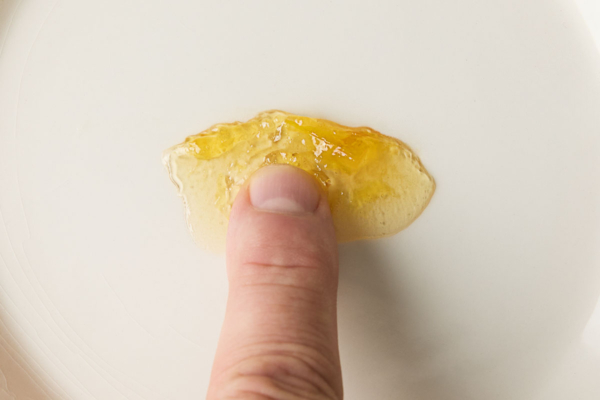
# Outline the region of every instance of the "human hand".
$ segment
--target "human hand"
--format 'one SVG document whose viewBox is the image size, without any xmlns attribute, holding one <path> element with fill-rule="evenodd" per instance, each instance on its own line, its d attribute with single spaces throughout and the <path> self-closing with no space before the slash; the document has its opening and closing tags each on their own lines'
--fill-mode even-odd
<svg viewBox="0 0 600 400">
<path fill-rule="evenodd" d="M 267 166 L 254 174 L 249 183 L 241 189 L 232 208 L 227 239 L 227 270 L 229 282 L 229 294 L 225 318 L 214 362 L 207 399 L 212 400 L 298 400 L 302 399 L 341 400 L 343 396 L 337 337 L 336 304 L 338 277 L 337 243 L 327 200 L 313 178 L 305 172 L 293 166 Z"/>
</svg>

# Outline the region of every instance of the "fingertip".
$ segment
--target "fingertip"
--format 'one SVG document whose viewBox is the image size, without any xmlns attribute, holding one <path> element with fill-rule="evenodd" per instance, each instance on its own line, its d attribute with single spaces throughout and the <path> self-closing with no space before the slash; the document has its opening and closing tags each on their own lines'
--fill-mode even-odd
<svg viewBox="0 0 600 400">
<path fill-rule="evenodd" d="M 264 211 L 290 213 L 304 212 L 311 213 L 315 211 L 319 205 L 321 193 L 314 178 L 310 176 L 307 172 L 295 167 L 287 165 L 271 165 L 257 171 L 251 178 L 249 187 L 250 201 L 253 206 L 258 209 Z"/>
<path fill-rule="evenodd" d="M 338 276 L 337 243 L 327 200 L 317 181 L 307 173 L 295 167 L 277 165 L 264 168 L 256 173 L 237 195 L 230 217 L 227 244 L 227 265 L 230 288 L 227 310 L 213 372 L 217 378 L 225 370 L 239 367 L 241 360 L 247 359 L 247 349 L 253 349 L 261 363 L 273 353 L 291 355 L 285 362 L 269 360 L 268 364 L 287 371 L 296 370 L 296 361 L 313 364 L 316 355 L 321 358 L 314 366 L 318 377 L 325 376 L 333 392 L 341 393 L 341 376 L 337 344 L 336 307 Z M 255 368 L 252 375 L 260 377 L 264 370 Z M 307 380 L 304 374 L 295 377 L 291 374 L 292 379 Z M 216 383 L 215 387 L 225 387 L 228 383 Z"/>
</svg>

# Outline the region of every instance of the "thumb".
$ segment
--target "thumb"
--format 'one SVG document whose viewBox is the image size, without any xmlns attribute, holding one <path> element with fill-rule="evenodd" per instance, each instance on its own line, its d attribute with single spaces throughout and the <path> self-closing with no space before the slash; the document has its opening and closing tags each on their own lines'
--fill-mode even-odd
<svg viewBox="0 0 600 400">
<path fill-rule="evenodd" d="M 222 399 L 342 399 L 342 386 L 337 337 L 336 304 L 338 277 L 337 244 L 328 203 L 317 183 L 309 174 L 295 167 L 276 165 L 259 170 L 237 196 L 231 213 L 227 241 L 227 264 L 229 283 L 229 294 L 226 314 L 214 363 L 208 395 L 209 400 Z"/>
</svg>

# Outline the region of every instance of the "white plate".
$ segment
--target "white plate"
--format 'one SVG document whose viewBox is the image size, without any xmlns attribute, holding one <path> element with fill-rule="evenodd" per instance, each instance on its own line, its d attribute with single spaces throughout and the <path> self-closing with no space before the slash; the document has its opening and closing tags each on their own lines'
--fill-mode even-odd
<svg viewBox="0 0 600 400">
<path fill-rule="evenodd" d="M 182 206 L 160 162 L 161 151 L 213 123 L 248 119 L 261 110 L 276 108 L 354 125 L 367 125 L 405 141 L 415 149 L 437 181 L 439 187 L 428 209 L 407 231 L 386 240 L 341 246 L 340 333 L 346 399 L 600 399 L 600 360 L 590 345 L 580 339 L 600 294 L 600 65 L 594 44 L 572 2 L 559 0 L 357 1 L 157 1 L 5 0 L 0 7 L 0 399 L 198 399 L 204 396 L 223 313 L 227 287 L 222 258 L 197 250 L 186 230 Z"/>
</svg>

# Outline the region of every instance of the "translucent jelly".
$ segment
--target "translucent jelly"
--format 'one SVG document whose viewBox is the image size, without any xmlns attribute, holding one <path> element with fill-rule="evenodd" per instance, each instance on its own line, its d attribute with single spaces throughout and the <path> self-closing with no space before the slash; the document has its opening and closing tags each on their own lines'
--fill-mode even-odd
<svg viewBox="0 0 600 400">
<path fill-rule="evenodd" d="M 187 138 L 184 142 L 169 149 L 164 153 L 163 161 L 185 204 L 188 224 L 197 243 L 219 252 L 224 247 L 225 235 L 231 206 L 240 187 L 260 167 L 272 164 L 288 164 L 301 168 L 315 177 L 327 194 L 339 242 L 382 237 L 394 234 L 410 225 L 426 207 L 435 190 L 435 182 L 409 147 L 400 141 L 365 127 L 351 128 L 325 120 L 299 116 L 280 111 L 267 111 L 244 123 L 218 124 L 201 133 Z"/>
</svg>

